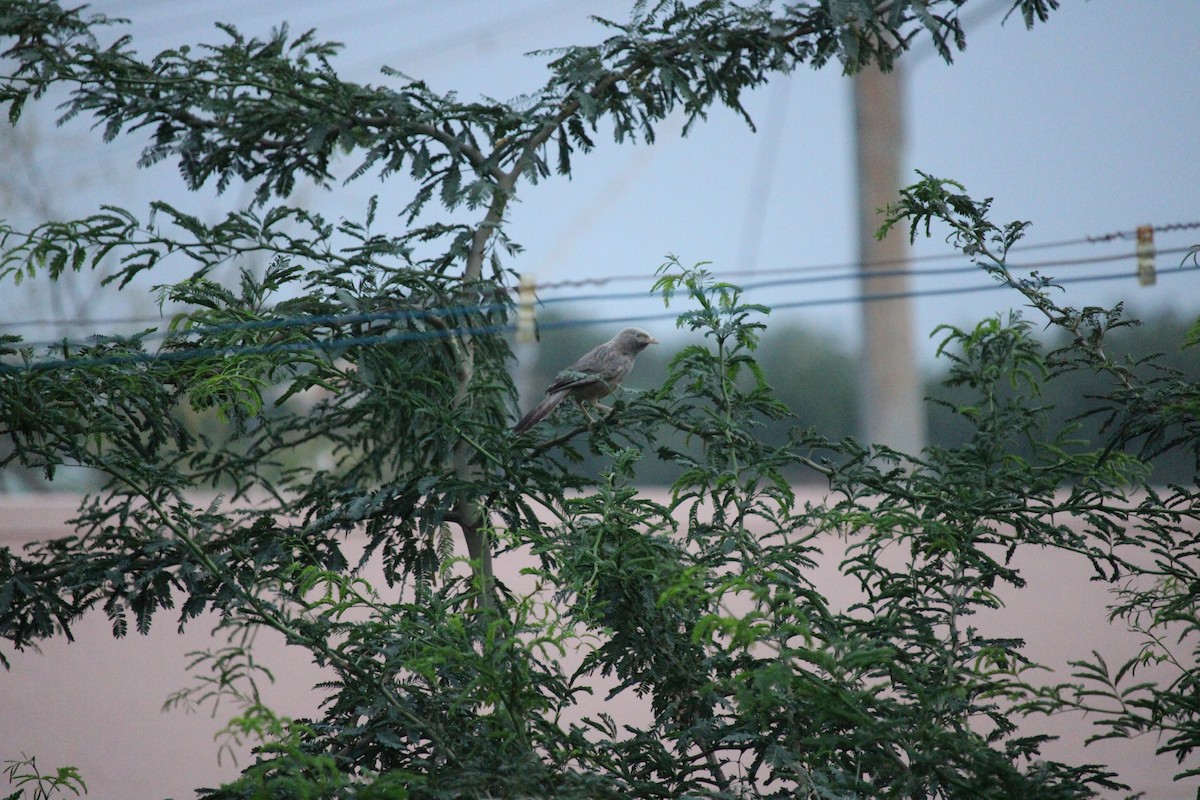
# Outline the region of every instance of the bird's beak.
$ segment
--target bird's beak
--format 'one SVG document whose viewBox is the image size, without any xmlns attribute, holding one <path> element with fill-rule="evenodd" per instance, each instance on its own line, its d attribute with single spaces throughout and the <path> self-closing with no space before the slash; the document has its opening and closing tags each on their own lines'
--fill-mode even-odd
<svg viewBox="0 0 1200 800">
<path fill-rule="evenodd" d="M 651 336 L 648 340 L 648 344 L 658 344 L 659 340 Z"/>
</svg>

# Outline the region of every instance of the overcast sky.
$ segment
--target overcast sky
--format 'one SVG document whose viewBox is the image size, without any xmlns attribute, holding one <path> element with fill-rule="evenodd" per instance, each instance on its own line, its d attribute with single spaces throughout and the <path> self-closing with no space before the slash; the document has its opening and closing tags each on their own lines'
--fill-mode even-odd
<svg viewBox="0 0 1200 800">
<path fill-rule="evenodd" d="M 1016 16 L 1003 23 L 1003 4 L 981 0 L 968 5 L 968 48 L 948 67 L 921 45 L 907 58 L 907 166 L 963 182 L 975 197 L 995 197 L 995 221 L 1031 219 L 1031 245 L 1133 230 L 1138 225 L 1200 221 L 1200 162 L 1195 145 L 1200 124 L 1200 3 L 1189 0 L 1067 2 L 1047 23 L 1028 32 Z M 574 178 L 522 186 L 509 231 L 526 251 L 508 265 L 545 281 L 652 273 L 669 253 L 688 263 L 711 260 L 714 271 L 742 273 L 749 286 L 787 268 L 853 263 L 856 259 L 850 84 L 834 67 L 818 71 L 803 69 L 751 95 L 748 104 L 759 131 L 753 133 L 737 115 L 719 109 L 682 139 L 678 120 L 667 122 L 654 146 L 602 143 L 594 153 L 577 158 Z M 384 84 L 384 64 L 469 100 L 481 94 L 507 100 L 542 85 L 548 56 L 524 55 L 537 49 L 599 41 L 606 33 L 587 14 L 625 19 L 630 2 L 448 0 L 444 2 L 363 0 L 334 4 L 319 0 L 245 2 L 241 0 L 108 0 L 93 7 L 131 20 L 135 46 L 145 56 L 185 42 L 220 40 L 214 21 L 233 21 L 244 33 L 261 36 L 285 20 L 294 31 L 315 27 L 321 37 L 345 43 L 336 65 L 348 79 Z M 55 203 L 69 213 L 84 213 L 107 201 L 143 213 L 149 198 L 182 194 L 173 165 L 137 172 L 132 166 L 144 141 L 134 135 L 105 146 L 82 125 L 73 125 L 57 134 L 60 144 L 38 159 L 57 187 L 74 187 Z M 1162 277 L 1151 289 L 1138 287 L 1132 259 L 1042 268 L 1043 273 L 1073 278 L 1065 301 L 1074 305 L 1127 302 L 1139 309 L 1170 307 L 1194 317 L 1200 309 L 1200 270 Z M 856 344 L 863 307 L 851 301 L 857 284 L 846 280 L 772 287 L 748 295 L 766 304 L 833 301 L 777 314 Z M 917 298 L 918 347 L 932 351 L 926 336 L 938 323 L 968 324 L 1019 302 L 1010 292 L 984 291 Z M 648 290 L 648 280 L 578 290 L 546 290 L 547 299 L 575 292 L 595 298 L 569 312 L 604 318 L 661 311 L 661 302 L 605 301 L 603 294 Z M 369 178 L 348 187 L 303 193 L 302 202 L 329 217 L 360 216 L 365 196 L 389 189 Z M 1131 240 L 1032 251 L 1013 262 L 1108 257 L 1134 251 Z M 920 276 L 913 285 L 920 293 L 986 286 L 985 275 L 953 273 Z M 1181 248 L 1200 241 L 1200 229 L 1158 235 L 1159 248 Z M 918 258 L 948 252 L 937 240 L 917 246 Z M 210 192 L 181 200 L 203 215 Z M 1179 266 L 1181 255 L 1161 255 L 1159 270 Z M 951 261 L 917 261 L 922 269 L 957 266 Z M 1121 273 L 1130 277 L 1099 282 L 1078 279 Z M 46 107 L 35 114 L 47 122 L 54 114 Z M 670 320 L 653 323 L 669 333 Z"/>
</svg>

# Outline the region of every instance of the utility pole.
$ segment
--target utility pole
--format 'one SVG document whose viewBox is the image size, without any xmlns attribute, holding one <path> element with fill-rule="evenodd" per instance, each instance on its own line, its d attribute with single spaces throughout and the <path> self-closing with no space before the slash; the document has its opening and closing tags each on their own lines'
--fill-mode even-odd
<svg viewBox="0 0 1200 800">
<path fill-rule="evenodd" d="M 918 454 L 926 441 L 926 431 L 922 383 L 916 354 L 912 304 L 908 297 L 873 301 L 868 298 L 908 292 L 908 243 L 903 230 L 895 230 L 881 242 L 874 237 L 883 220 L 878 211 L 897 199 L 904 139 L 903 120 L 903 79 L 898 65 L 888 74 L 871 65 L 854 76 L 854 95 L 860 260 L 862 267 L 860 283 L 863 297 L 869 300 L 861 305 L 863 317 L 864 351 L 860 384 L 860 434 L 866 442 L 886 445 L 905 453 Z"/>
</svg>

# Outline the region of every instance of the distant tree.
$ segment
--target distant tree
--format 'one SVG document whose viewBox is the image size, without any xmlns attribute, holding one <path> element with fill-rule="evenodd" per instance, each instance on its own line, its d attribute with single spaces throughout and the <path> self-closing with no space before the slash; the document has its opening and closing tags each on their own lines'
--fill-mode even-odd
<svg viewBox="0 0 1200 800">
<path fill-rule="evenodd" d="M 944 332 L 950 383 L 971 388 L 973 399 L 954 408 L 974 429 L 965 445 L 910 454 L 820 436 L 778 401 L 756 356 L 766 312 L 702 270 L 669 265 L 657 286 L 692 337 L 672 358 L 662 385 L 627 399 L 596 424 L 568 414 L 526 436 L 510 434 L 514 398 L 504 337 L 511 310 L 504 224 L 517 188 L 567 171 L 598 135 L 653 138 L 658 122 L 678 108 L 695 124 L 717 102 L 741 111 L 741 93 L 798 64 L 887 67 L 924 31 L 945 56 L 963 44 L 958 0 L 820 3 L 809 6 L 643 3 L 599 45 L 557 51 L 544 87 L 518 103 L 465 102 L 394 74 L 388 87 L 342 82 L 314 34 L 251 39 L 226 26 L 221 44 L 139 58 L 126 38 L 100 42 L 108 21 L 48 2 L 0 2 L 8 66 L 0 92 L 15 122 L 26 100 L 66 90 L 66 115 L 94 115 L 106 138 L 141 129 L 152 136 L 142 161 L 177 160 L 185 184 L 200 191 L 248 181 L 256 202 L 210 226 L 159 201 L 146 221 L 121 208 L 0 234 L 2 276 L 63 278 L 112 254 L 120 262 L 116 288 L 172 257 L 194 265 L 159 291 L 184 309 L 165 330 L 36 348 L 5 335 L 0 373 L 0 431 L 12 445 L 8 461 L 45 470 L 80 464 L 108 481 L 80 507 L 77 536 L 0 554 L 0 635 L 15 649 L 69 632 L 82 615 L 102 609 L 119 637 L 168 613 L 182 626 L 213 610 L 228 643 L 197 662 L 244 706 L 238 724 L 262 744 L 238 779 L 201 797 L 1083 797 L 1117 782 L 1104 768 L 1042 759 L 1042 737 L 1015 726 L 1026 715 L 1087 706 L 1117 735 L 1166 731 L 1165 749 L 1185 759 L 1196 746 L 1195 662 L 1169 652 L 1166 633 L 1195 642 L 1196 487 L 1150 488 L 1140 455 L 1197 446 L 1196 385 L 1144 377 L 1109 359 L 1100 344 L 1119 314 L 1054 306 L 1047 283 L 1010 276 L 1004 257 L 1024 226 L 993 227 L 986 210 L 951 183 L 926 178 L 903 194 L 887 223 L 948 224 L 954 243 L 1073 337 L 1066 348 L 1046 354 L 1020 318 Z M 1105 581 L 1135 576 L 1118 610 L 1155 637 L 1145 658 L 1175 659 L 1179 681 L 1124 688 L 1136 665 L 1111 673 L 1099 659 L 1080 663 L 1080 678 L 1032 686 L 1021 641 L 987 637 L 969 624 L 975 610 L 997 606 L 996 589 L 1023 583 L 1004 557 L 1023 547 L 1053 547 L 1089 560 Z M 318 718 L 287 721 L 257 702 L 246 632 L 273 629 L 329 672 Z M 330 184 L 336 159 L 358 157 L 354 178 L 373 173 L 411 187 L 399 234 L 380 233 L 382 201 L 340 223 L 286 203 L 300 180 Z M 1045 376 L 1077 369 L 1110 375 L 1116 387 L 1097 403 L 1111 418 L 1103 448 L 1076 449 L 1031 406 Z M 830 536 L 850 543 L 842 571 L 861 585 L 860 604 L 838 611 L 813 587 L 814 560 Z M 602 676 L 649 703 L 646 718 L 627 726 L 578 706 Z M 656 503 L 630 483 L 636 463 L 649 452 L 679 468 L 668 504 Z M 541 559 L 528 593 L 497 585 L 489 564 L 520 547 Z M 786 476 L 801 468 L 829 481 L 831 501 L 799 508 Z M 216 265 L 268 253 L 271 266 L 227 286 L 213 279 Z M 355 533 L 388 585 L 365 583 L 344 548 Z M 568 451 L 579 442 L 607 459 L 598 481 L 578 474 Z M 215 411 L 224 428 L 198 435 L 179 420 L 183 410 Z M 471 577 L 451 571 L 455 533 L 466 541 Z M 1054 0 L 1018 0 L 1027 25 L 1045 17 Z M 294 457 L 315 445 L 334 455 L 328 465 Z M 794 420 L 786 436 L 760 436 L 767 422 Z M 1037 459 L 1013 456 L 1013 441 L 1034 441 Z M 565 667 L 565 651 L 581 652 L 579 669 Z M 1154 566 L 1126 555 L 1153 548 Z M 220 491 L 200 507 L 196 489 Z"/>
<path fill-rule="evenodd" d="M 1142 380 L 1170 376 L 1177 380 L 1192 384 L 1200 382 L 1200 348 L 1187 345 L 1189 323 L 1170 313 L 1142 316 L 1135 313 L 1129 317 L 1138 323 L 1121 327 L 1106 338 L 1106 352 L 1117 362 L 1127 361 Z M 1082 448 L 1106 441 L 1108 416 L 1098 412 L 1096 398 L 1104 396 L 1113 389 L 1114 379 L 1108 374 L 1078 370 L 1064 373 L 1044 384 L 1040 400 L 1053 427 L 1078 426 L 1076 434 Z M 960 398 L 969 396 L 969 390 L 932 385 L 929 394 L 939 402 L 930 405 L 930 428 L 932 441 L 943 446 L 959 446 L 971 431 L 969 422 L 947 411 Z M 1192 481 L 1198 466 L 1192 454 L 1180 448 L 1168 448 L 1148 460 L 1152 482 L 1161 486 Z M 1070 347 L 1070 335 L 1055 329 L 1046 340 L 1046 347 L 1052 351 Z M 1027 456 L 1030 451 L 1018 444 L 1017 452 Z M 941 384 L 942 374 L 934 382 Z"/>
<path fill-rule="evenodd" d="M 0 217 L 11 224 L 28 228 L 42 221 L 63 216 L 62 205 L 71 192 L 79 190 L 79 186 L 62 187 L 51 178 L 43 164 L 47 152 L 45 122 L 40 120 L 30 120 L 31 125 L 0 127 L 0 152 L 4 153 L 6 168 L 0 172 Z M 0 293 L 0 319 L 9 320 L 30 316 L 23 309 L 45 309 L 38 332 L 42 339 L 70 336 L 84 329 L 89 318 L 88 287 L 81 282 L 64 282 L 41 283 L 20 293 L 10 292 Z M 0 491 L 44 491 L 53 487 L 35 470 L 29 470 L 13 465 L 0 473 Z M 66 488 L 61 480 L 55 488 L 63 492 Z M 0 441 L 0 452 L 6 446 Z"/>
</svg>

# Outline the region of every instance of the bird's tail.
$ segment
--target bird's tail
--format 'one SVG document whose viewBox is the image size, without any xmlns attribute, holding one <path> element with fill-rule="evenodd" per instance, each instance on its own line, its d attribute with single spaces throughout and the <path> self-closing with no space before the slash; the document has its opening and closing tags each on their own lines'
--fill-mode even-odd
<svg viewBox="0 0 1200 800">
<path fill-rule="evenodd" d="M 514 433 L 519 434 L 534 426 L 550 415 L 566 396 L 566 392 L 555 392 L 548 395 L 536 406 L 518 421 L 513 428 Z"/>
</svg>

